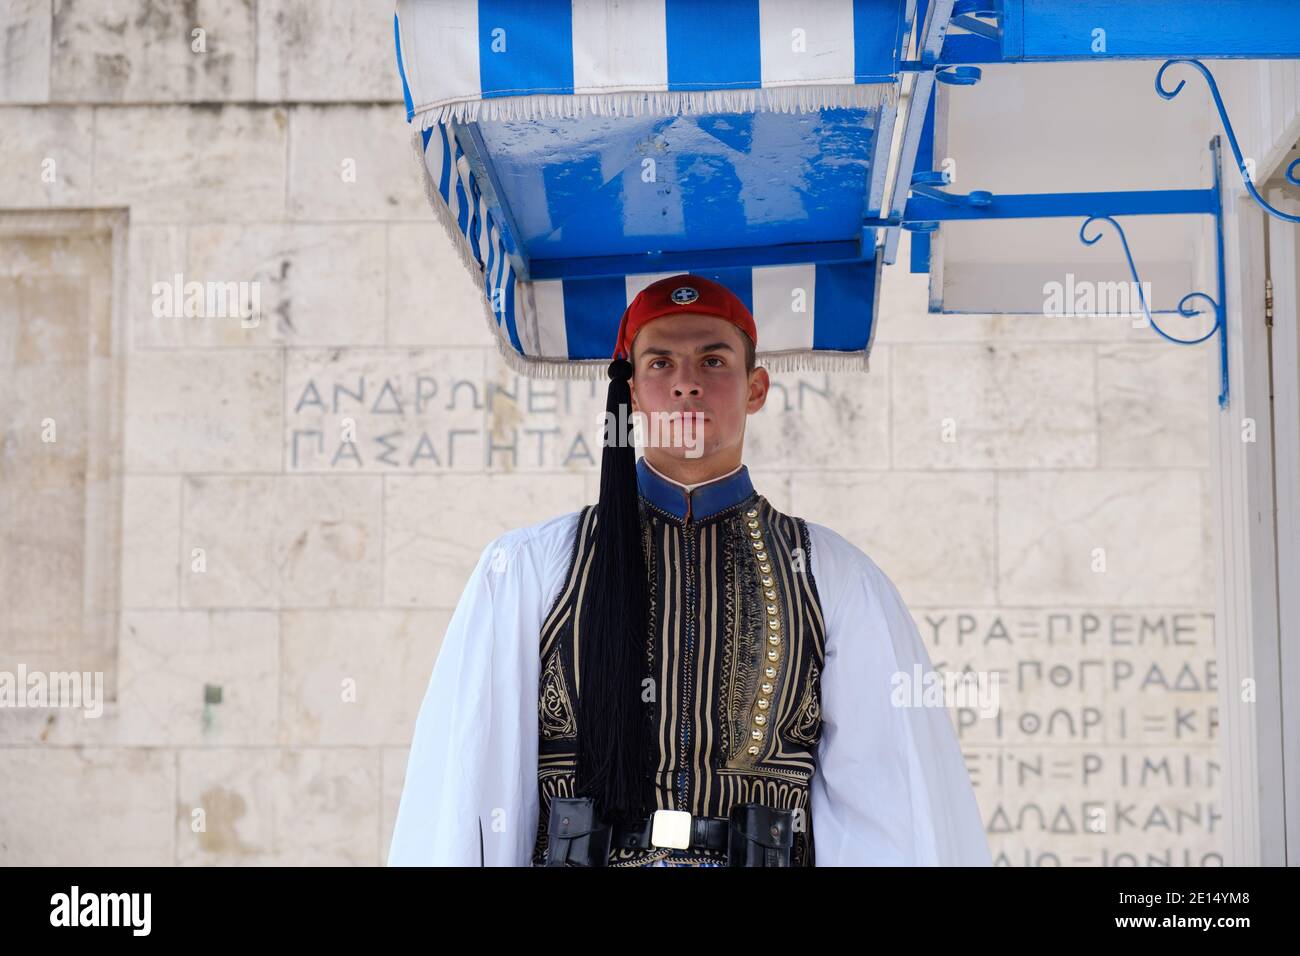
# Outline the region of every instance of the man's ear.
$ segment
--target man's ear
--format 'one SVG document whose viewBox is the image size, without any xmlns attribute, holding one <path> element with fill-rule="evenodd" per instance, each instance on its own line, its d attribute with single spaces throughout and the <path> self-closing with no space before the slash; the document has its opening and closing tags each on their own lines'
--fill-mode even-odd
<svg viewBox="0 0 1300 956">
<path fill-rule="evenodd" d="M 747 402 L 747 414 L 752 414 L 760 410 L 765 404 L 770 387 L 770 377 L 768 371 L 759 365 L 751 374 L 749 381 L 749 394 Z"/>
</svg>

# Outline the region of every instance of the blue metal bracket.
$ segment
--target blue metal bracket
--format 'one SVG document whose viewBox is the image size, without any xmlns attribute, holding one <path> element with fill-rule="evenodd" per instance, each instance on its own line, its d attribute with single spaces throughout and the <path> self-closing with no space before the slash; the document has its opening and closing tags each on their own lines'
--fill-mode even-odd
<svg viewBox="0 0 1300 956">
<path fill-rule="evenodd" d="M 1085 215 L 1079 238 L 1088 246 L 1100 240 L 1102 233 L 1088 239 L 1085 229 L 1095 221 L 1110 222 L 1119 234 L 1145 317 L 1162 337 L 1179 344 L 1196 344 L 1219 334 L 1221 381 L 1219 407 L 1228 407 L 1228 379 L 1224 265 L 1223 261 L 1221 143 L 1217 134 L 1209 143 L 1213 158 L 1213 186 L 1205 189 L 1175 189 L 1110 192 L 995 195 L 981 189 L 964 195 L 947 193 L 937 187 L 950 181 L 946 171 L 927 171 L 913 175 L 910 198 L 901 217 L 889 219 L 867 219 L 863 229 L 902 228 L 923 235 L 934 232 L 941 221 L 1046 218 Z M 1215 324 L 1205 335 L 1187 341 L 1167 334 L 1152 318 L 1123 229 L 1113 216 L 1123 215 L 1167 215 L 1172 214 L 1205 214 L 1214 215 L 1216 240 L 1217 298 L 1201 292 L 1188 293 L 1178 302 L 1177 311 L 1187 318 L 1201 313 L 1187 304 L 1192 299 L 1205 299 L 1214 310 Z"/>
<path fill-rule="evenodd" d="M 1181 345 L 1194 345 L 1218 335 L 1221 380 L 1218 400 L 1220 408 L 1228 407 L 1229 392 L 1222 213 L 1222 143 L 1217 135 L 1208 143 L 1213 157 L 1213 185 L 1211 189 L 1193 190 L 1174 189 L 1103 193 L 1064 193 L 997 196 L 979 189 L 964 195 L 948 193 L 939 188 L 951 182 L 945 171 L 916 172 L 911 178 L 910 195 L 901 215 L 887 219 L 867 219 L 863 229 L 878 228 L 894 231 L 903 227 L 923 238 L 928 259 L 928 234 L 935 232 L 940 221 L 1051 217 L 1081 214 L 1087 216 L 1079 231 L 1080 241 L 1091 246 L 1101 239 L 1101 231 L 1089 239 L 1085 231 L 1094 221 L 1111 223 L 1119 235 L 1146 321 L 1166 340 Z M 1182 339 L 1168 334 L 1153 320 L 1123 229 L 1114 215 L 1201 213 L 1214 215 L 1216 244 L 1217 298 L 1202 292 L 1191 292 L 1181 298 L 1176 311 L 1187 318 L 1201 313 L 1189 305 L 1190 300 L 1203 299 L 1213 311 L 1215 322 L 1208 332 L 1194 339 Z M 1163 85 L 1164 72 L 1177 63 L 1187 63 L 1200 72 L 1207 82 L 1247 192 L 1266 213 L 1286 222 L 1300 223 L 1300 216 L 1288 214 L 1268 204 L 1255 188 L 1253 178 L 1243 158 L 1216 83 L 1211 73 L 1198 59 L 1173 57 L 1162 64 L 1155 78 L 1155 90 L 1164 99 L 1173 99 L 1186 84 L 1182 79 L 1171 91 Z M 966 21 L 976 13 L 987 16 L 998 14 L 970 9 L 981 0 L 958 0 L 953 9 L 953 25 L 970 29 Z M 1288 165 L 1284 176 L 1291 184 L 1300 185 L 1300 158 Z"/>
<path fill-rule="evenodd" d="M 1208 69 L 1196 59 L 1176 58 L 1165 61 L 1158 70 L 1155 82 L 1156 92 L 1166 100 L 1174 98 L 1185 86 L 1186 80 L 1180 80 L 1172 90 L 1166 90 L 1162 84 L 1165 72 L 1172 65 L 1183 63 L 1191 65 L 1201 73 L 1208 85 L 1246 189 L 1254 201 L 1270 215 L 1280 220 L 1300 224 L 1300 216 L 1286 213 L 1269 204 L 1258 192 L 1254 185 L 1252 176 L 1243 157 L 1216 83 Z M 1300 185 L 1295 171 L 1300 165 L 1300 158 L 1290 164 L 1285 172 L 1286 179 L 1293 184 Z"/>
<path fill-rule="evenodd" d="M 1186 303 L 1191 299 L 1205 299 L 1214 311 L 1214 326 L 1202 336 L 1195 338 L 1179 338 L 1166 332 L 1152 318 L 1132 254 L 1128 249 L 1128 240 L 1122 226 L 1110 216 L 1089 216 L 1079 228 L 1079 238 L 1085 246 L 1090 246 L 1102 237 L 1100 231 L 1090 239 L 1086 235 L 1088 226 L 1098 221 L 1107 222 L 1114 227 L 1125 250 L 1125 257 L 1128 261 L 1128 272 L 1132 273 L 1144 316 L 1155 330 L 1175 345 L 1197 345 L 1216 333 L 1219 338 L 1219 408 L 1227 408 L 1227 318 L 1223 310 L 1225 295 L 1225 279 L 1223 275 L 1223 213 L 1222 202 L 1216 202 L 1214 209 L 1214 234 L 1216 238 L 1216 262 L 1218 274 L 1218 299 L 1202 293 L 1188 293 L 1178 300 L 1178 314 L 1187 317 L 1201 314 L 1200 308 L 1192 308 Z M 1219 189 L 1221 182 L 1221 149 L 1218 136 L 1209 141 L 1214 158 L 1214 195 L 1218 201 L 1223 199 Z M 1157 78 L 1156 85 L 1161 86 Z"/>
<path fill-rule="evenodd" d="M 1213 158 L 1215 207 L 1214 211 L 1216 239 L 1217 299 L 1203 292 L 1193 291 L 1182 297 L 1177 306 L 1178 314 L 1189 317 L 1200 314 L 1201 310 L 1187 306 L 1189 300 L 1200 298 L 1208 302 L 1215 316 L 1214 325 L 1205 334 L 1193 339 L 1185 339 L 1173 336 L 1162 329 L 1152 317 L 1124 231 L 1115 219 L 1107 215 L 1091 216 L 1080 226 L 1079 236 L 1084 245 L 1094 245 L 1101 237 L 1101 232 L 1091 238 L 1086 235 L 1087 227 L 1095 221 L 1109 222 L 1118 233 L 1146 320 L 1165 339 L 1178 345 L 1196 345 L 1217 334 L 1219 341 L 1221 382 L 1218 402 L 1221 409 L 1227 408 L 1229 395 L 1229 378 L 1226 328 L 1221 195 L 1221 144 L 1217 134 L 1209 143 Z"/>
<path fill-rule="evenodd" d="M 899 73 L 933 74 L 933 78 L 946 84 L 967 86 L 976 84 L 982 77 L 982 70 L 976 66 L 938 64 L 932 57 L 919 60 L 900 61 L 898 65 Z"/>
<path fill-rule="evenodd" d="M 1144 215 L 1213 214 L 1215 210 L 1215 189 L 1205 188 L 1093 192 L 1021 194 L 988 194 L 988 202 L 954 202 L 935 199 L 930 196 L 916 196 L 908 201 L 904 214 L 900 218 L 866 220 L 863 226 L 874 228 L 926 229 L 929 222 L 959 220 L 965 221 L 1112 215 Z M 949 195 L 947 199 L 962 198 Z"/>
<path fill-rule="evenodd" d="M 927 196 L 953 206 L 986 207 L 992 203 L 993 194 L 983 190 L 976 190 L 964 195 L 944 192 L 936 187 L 951 183 L 950 173 L 946 170 L 934 170 L 914 173 L 911 186 L 913 195 Z"/>
<path fill-rule="evenodd" d="M 993 197 L 992 193 L 982 190 L 976 190 L 966 194 L 949 193 L 936 187 L 951 183 L 950 173 L 946 170 L 932 170 L 913 173 L 911 187 L 912 197 L 925 197 L 948 206 L 963 208 L 985 209 L 992 203 Z M 938 229 L 938 220 L 904 222 L 903 226 L 913 233 L 931 233 Z M 908 209 L 912 208 L 913 203 L 909 202 Z"/>
<path fill-rule="evenodd" d="M 970 86 L 978 82 L 982 76 L 982 72 L 978 66 L 940 66 L 935 73 L 935 79 L 948 85 Z"/>
</svg>

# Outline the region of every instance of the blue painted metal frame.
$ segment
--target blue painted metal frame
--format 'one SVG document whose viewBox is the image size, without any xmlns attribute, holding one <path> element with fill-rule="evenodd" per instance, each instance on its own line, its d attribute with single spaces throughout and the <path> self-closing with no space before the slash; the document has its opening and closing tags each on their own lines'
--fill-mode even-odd
<svg viewBox="0 0 1300 956">
<path fill-rule="evenodd" d="M 914 180 L 920 141 L 933 142 L 924 127 L 932 121 L 933 105 L 914 118 L 919 90 L 934 90 L 933 82 L 969 86 L 981 78 L 977 64 L 1059 60 L 1166 59 L 1156 80 L 1157 93 L 1169 100 L 1185 83 L 1168 92 L 1160 85 L 1164 71 L 1173 63 L 1189 63 L 1202 72 L 1211 88 L 1225 131 L 1252 198 L 1272 216 L 1296 223 L 1299 219 L 1267 205 L 1250 181 L 1213 77 L 1194 57 L 1235 58 L 1300 58 L 1300 17 L 1296 13 L 1296 0 L 1220 0 L 1215 17 L 1196 16 L 1185 0 L 1096 0 L 1090 3 L 1063 3 L 1059 0 L 956 0 L 935 4 L 926 23 L 925 44 L 916 60 L 900 62 L 900 72 L 916 75 L 889 218 L 901 217 L 905 202 L 898 202 L 901 186 Z M 881 219 L 868 219 L 863 226 L 885 227 L 885 264 L 894 263 L 900 231 Z M 929 239 L 918 229 L 910 268 L 929 262 Z M 1300 186 L 1300 160 L 1286 169 L 1286 180 Z"/>
<path fill-rule="evenodd" d="M 1215 207 L 1214 189 L 1180 189 L 999 195 L 986 193 L 988 202 L 952 202 L 966 198 L 959 194 L 948 194 L 945 200 L 925 195 L 914 196 L 908 203 L 905 214 L 898 219 L 869 220 L 867 225 L 877 228 L 903 227 L 911 230 L 932 231 L 929 226 L 940 221 L 1045 218 L 1085 215 L 1152 215 L 1212 213 Z"/>
<path fill-rule="evenodd" d="M 914 77 L 897 164 L 894 170 L 893 188 L 888 206 L 890 218 L 900 218 L 906 206 L 929 103 L 936 78 L 934 74 L 957 0 L 930 0 L 927 6 L 925 18 L 918 35 L 918 59 L 909 64 L 900 63 L 900 70 L 913 72 Z M 885 230 L 883 262 L 892 265 L 897 257 L 897 248 L 901 235 L 900 230 L 895 226 Z M 865 222 L 863 230 L 873 228 Z"/>
<path fill-rule="evenodd" d="M 863 246 L 862 242 L 850 240 L 705 250 L 688 250 L 615 256 L 532 259 L 529 278 L 533 280 L 589 278 L 660 272 L 695 271 L 702 269 L 722 269 L 740 266 L 751 268 L 765 266 L 812 263 L 821 264 L 874 259 L 875 246 Z"/>
<path fill-rule="evenodd" d="M 917 172 L 912 196 L 900 218 L 869 220 L 866 225 L 875 228 L 905 228 L 922 236 L 935 230 L 940 222 L 1087 216 L 1080 229 L 1080 240 L 1090 246 L 1100 239 L 1100 234 L 1089 240 L 1084 233 L 1088 225 L 1098 220 L 1110 223 L 1119 233 L 1145 317 L 1161 336 L 1176 344 L 1195 345 L 1216 334 L 1219 338 L 1221 381 L 1219 406 L 1226 409 L 1229 397 L 1222 214 L 1222 162 L 1220 137 L 1216 135 L 1209 144 L 1213 160 L 1213 184 L 1210 188 L 1004 195 L 994 195 L 982 190 L 966 194 L 943 193 L 934 183 L 947 181 L 946 172 Z M 1216 241 L 1217 300 L 1203 292 L 1190 292 L 1178 302 L 1177 311 L 1186 318 L 1200 313 L 1185 306 L 1190 299 L 1203 298 L 1211 304 L 1216 318 L 1212 329 L 1196 339 L 1186 340 L 1169 335 L 1153 321 L 1123 229 L 1113 217 L 1120 215 L 1168 215 L 1173 214 L 1205 214 L 1214 216 Z"/>
<path fill-rule="evenodd" d="M 877 131 L 876 151 L 872 161 L 872 178 L 870 191 L 865 203 L 863 213 L 864 219 L 879 216 L 883 209 L 895 128 L 898 121 L 901 102 L 882 109 Z M 900 70 L 907 54 L 911 38 L 924 27 L 929 11 L 930 0 L 906 0 L 902 28 L 902 46 L 899 58 Z M 861 240 L 864 248 L 877 245 L 878 241 L 876 231 L 864 229 Z M 901 71 L 899 77 L 901 93 Z"/>
<path fill-rule="evenodd" d="M 1091 0 L 1087 2 L 1063 2 L 1059 0 L 986 0 L 981 6 L 997 4 L 999 11 L 996 33 L 977 20 L 962 15 L 952 23 L 972 31 L 947 37 L 940 60 L 946 64 L 965 64 L 1117 59 L 1165 59 L 1171 57 L 1227 58 L 1294 58 L 1300 55 L 1300 21 L 1294 0 L 1216 0 L 1211 11 L 1187 0 Z"/>
<path fill-rule="evenodd" d="M 894 132 L 899 116 L 899 104 L 882 106 L 877 127 L 872 160 L 870 186 L 864 202 L 863 216 L 864 220 L 880 214 L 884 204 Z M 879 240 L 876 230 L 864 228 L 860 234 L 858 242 L 860 254 L 864 259 L 876 257 Z"/>
<path fill-rule="evenodd" d="M 916 164 L 925 170 L 934 169 L 934 131 L 937 87 L 932 87 L 919 145 Z M 912 273 L 926 273 L 930 272 L 931 240 L 929 235 L 918 232 L 913 234 L 910 246 L 910 259 L 909 268 Z"/>
</svg>

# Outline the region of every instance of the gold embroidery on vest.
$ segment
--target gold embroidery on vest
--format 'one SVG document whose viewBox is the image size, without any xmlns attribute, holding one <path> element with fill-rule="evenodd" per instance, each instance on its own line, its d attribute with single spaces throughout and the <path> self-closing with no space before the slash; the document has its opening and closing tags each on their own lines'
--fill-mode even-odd
<svg viewBox="0 0 1300 956">
<path fill-rule="evenodd" d="M 792 718 L 787 731 L 788 736 L 807 745 L 814 745 L 818 742 L 820 727 L 820 696 L 819 671 L 814 661 L 803 691 L 798 709 Z"/>
<path fill-rule="evenodd" d="M 745 723 L 739 728 L 743 736 L 734 742 L 726 766 L 732 769 L 752 767 L 765 752 L 770 753 L 780 697 L 780 677 L 788 649 L 784 633 L 780 594 L 773 569 L 774 559 L 768 548 L 767 535 L 757 508 L 751 508 L 744 512 L 744 539 L 756 565 L 761 591 L 756 597 L 763 612 L 760 616 L 760 634 L 743 636 L 750 652 L 747 656 L 758 672 L 733 684 L 733 695 L 738 688 L 748 691 L 745 709 L 737 711 L 746 715 Z M 752 660 L 756 651 L 757 661 Z"/>
<path fill-rule="evenodd" d="M 539 698 L 539 713 L 544 738 L 557 739 L 576 736 L 576 724 L 558 655 L 552 654 L 542 674 L 541 691 Z"/>
</svg>

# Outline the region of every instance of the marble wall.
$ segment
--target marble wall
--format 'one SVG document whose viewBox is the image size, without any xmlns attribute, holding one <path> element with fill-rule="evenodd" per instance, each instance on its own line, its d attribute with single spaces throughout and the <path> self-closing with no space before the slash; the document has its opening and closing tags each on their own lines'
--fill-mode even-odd
<svg viewBox="0 0 1300 956">
<path fill-rule="evenodd" d="M 521 379 L 498 359 L 472 284 L 429 211 L 408 140 L 392 48 L 391 11 L 335 0 L 202 0 L 194 5 L 18 0 L 0 11 L 0 31 L 17 54 L 0 62 L 0 207 L 9 222 L 82 208 L 124 210 L 116 285 L 118 337 L 103 375 L 121 385 L 119 544 L 111 557 L 117 615 L 102 716 L 67 708 L 0 708 L 0 863 L 377 864 L 385 859 L 415 715 L 449 615 L 484 544 L 500 532 L 595 500 L 594 427 L 604 402 L 592 383 Z M 1218 797 L 1206 436 L 1211 395 L 1206 351 L 1174 348 L 1127 319 L 927 314 L 927 278 L 906 273 L 906 244 L 886 278 L 870 374 L 785 372 L 747 433 L 746 458 L 757 486 L 779 508 L 837 528 L 869 553 L 900 587 L 938 668 L 1001 671 L 1004 707 L 995 720 L 954 709 L 996 857 L 1010 865 L 1216 862 Z M 6 256 L 0 274 L 0 335 L 6 448 L 22 448 L 26 465 L 53 451 L 31 438 L 51 400 L 19 373 L 21 311 L 7 291 L 35 275 L 29 257 Z M 33 525 L 35 484 L 4 458 L 5 554 L 50 532 Z M 166 300 L 177 280 L 232 287 L 227 315 L 177 315 Z M 52 318 L 49 349 L 76 364 L 87 311 L 67 305 Z M 4 587 L 26 586 L 56 614 L 66 571 L 58 564 L 42 583 L 13 561 L 1 565 Z M 15 643 L 9 614 L 0 669 L 78 667 L 71 659 Z M 83 401 L 68 424 L 107 435 Z"/>
</svg>

